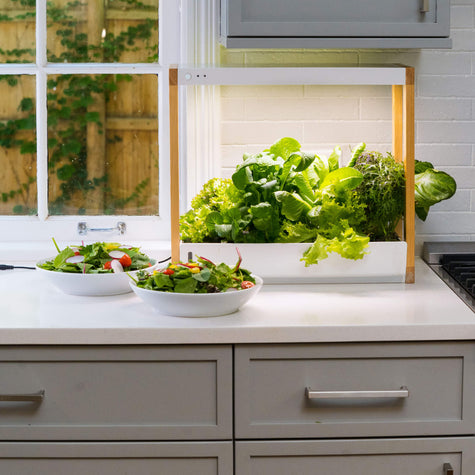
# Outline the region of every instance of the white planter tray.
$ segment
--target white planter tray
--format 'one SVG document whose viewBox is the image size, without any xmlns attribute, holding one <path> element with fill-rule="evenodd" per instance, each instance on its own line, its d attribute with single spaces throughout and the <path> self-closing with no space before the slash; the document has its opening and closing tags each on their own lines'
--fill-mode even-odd
<svg viewBox="0 0 475 475">
<path fill-rule="evenodd" d="M 285 244 L 257 244 L 227 243 L 223 244 L 205 243 L 180 243 L 180 259 L 184 261 L 188 260 L 188 252 L 193 253 L 193 257 L 202 256 L 216 263 L 224 262 L 232 267 L 238 260 L 236 249 L 238 247 L 243 259 L 241 266 L 264 278 L 264 283 L 271 284 L 294 283 L 374 283 L 405 282 L 406 268 L 407 244 L 403 241 L 398 242 L 374 242 L 370 243 L 368 252 L 363 259 L 357 260 L 346 259 L 334 253 L 330 254 L 328 258 L 315 265 L 305 267 L 304 262 L 300 260 L 304 251 L 311 245 L 307 243 Z"/>
</svg>

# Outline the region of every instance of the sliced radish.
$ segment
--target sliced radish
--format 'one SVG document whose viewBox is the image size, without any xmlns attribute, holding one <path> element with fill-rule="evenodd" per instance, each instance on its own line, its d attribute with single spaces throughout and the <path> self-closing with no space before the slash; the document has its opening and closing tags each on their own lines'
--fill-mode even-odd
<svg viewBox="0 0 475 475">
<path fill-rule="evenodd" d="M 109 252 L 109 256 L 114 259 L 119 259 L 123 257 L 126 253 L 122 251 L 116 250 L 112 250 L 114 251 Z"/>
<path fill-rule="evenodd" d="M 65 262 L 72 264 L 79 263 L 84 261 L 84 256 L 80 255 L 75 255 L 66 259 Z"/>
<path fill-rule="evenodd" d="M 123 267 L 119 261 L 120 260 L 113 259 L 111 262 L 111 267 L 114 273 L 117 273 L 124 272 L 124 271 Z"/>
</svg>

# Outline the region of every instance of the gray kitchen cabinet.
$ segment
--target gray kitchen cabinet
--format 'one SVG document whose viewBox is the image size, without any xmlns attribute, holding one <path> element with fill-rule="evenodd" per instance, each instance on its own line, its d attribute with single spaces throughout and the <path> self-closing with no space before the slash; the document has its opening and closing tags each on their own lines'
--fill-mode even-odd
<svg viewBox="0 0 475 475">
<path fill-rule="evenodd" d="M 230 475 L 233 469 L 232 424 L 232 347 L 223 345 L 209 346 L 88 346 L 0 347 L 0 473 L 11 475 L 75 474 L 119 475 L 123 474 L 146 475 L 157 473 L 164 475 Z"/>
<path fill-rule="evenodd" d="M 0 394 L 33 395 L 45 391 L 41 401 L 16 400 L 0 402 L 0 440 L 183 440 L 230 439 L 232 434 L 232 370 L 231 347 L 221 346 L 181 347 L 50 347 L 24 348 L 0 347 Z"/>
<path fill-rule="evenodd" d="M 439 48 L 450 47 L 450 7 L 449 0 L 400 0 L 396 2 L 388 0 L 361 0 L 356 2 L 352 0 L 294 0 L 290 2 L 286 0 L 221 0 L 221 40 L 226 47 L 235 48 L 402 48 Z"/>
<path fill-rule="evenodd" d="M 159 473 L 163 475 L 296 475 L 301 473 L 351 475 L 375 474 L 448 475 L 468 475 L 475 465 L 475 377 L 475 345 L 471 342 L 422 342 L 382 343 L 282 344 L 62 346 L 0 346 L 0 473 L 12 475 L 46 475 L 52 473 L 110 475 Z"/>
<path fill-rule="evenodd" d="M 383 344 L 282 345 L 240 345 L 235 351 L 235 431 L 238 438 L 381 437 L 462 434 L 472 434 L 475 426 L 475 349 L 471 343 L 387 343 Z"/>
<path fill-rule="evenodd" d="M 376 474 L 447 475 L 472 474 L 475 463 L 475 405 L 475 345 L 467 342 L 407 342 L 399 343 L 281 344 L 237 345 L 235 349 L 235 399 L 236 475 L 260 475 L 319 474 L 358 475 Z"/>
<path fill-rule="evenodd" d="M 466 475 L 474 473 L 475 459 L 473 452 L 473 442 L 470 438 L 436 439 L 394 439 L 302 441 L 237 442 L 236 447 L 236 475 L 295 475 L 299 474 L 318 475 L 399 475 L 403 474 L 418 475 Z"/>
<path fill-rule="evenodd" d="M 233 465 L 233 451 L 232 442 L 187 443 L 183 442 L 169 443 L 99 443 L 41 443 L 31 442 L 29 443 L 0 443 L 0 473 L 11 475 L 49 475 L 53 474 L 84 475 L 147 475 L 155 474 L 168 475 L 232 475 Z"/>
</svg>

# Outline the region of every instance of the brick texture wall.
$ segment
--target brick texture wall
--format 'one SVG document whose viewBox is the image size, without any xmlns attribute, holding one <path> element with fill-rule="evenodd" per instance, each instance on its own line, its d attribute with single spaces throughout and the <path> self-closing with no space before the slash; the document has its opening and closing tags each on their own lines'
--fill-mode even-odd
<svg viewBox="0 0 475 475">
<path fill-rule="evenodd" d="M 433 207 L 426 222 L 416 221 L 418 251 L 424 240 L 475 240 L 475 0 L 451 0 L 451 36 L 454 46 L 449 50 L 292 50 L 229 50 L 221 47 L 221 63 L 229 65 L 293 64 L 300 65 L 321 65 L 329 63 L 351 65 L 400 63 L 415 67 L 416 73 L 416 159 L 432 161 L 436 168 L 449 172 L 456 180 L 459 189 L 454 197 Z M 221 131 L 222 175 L 229 177 L 244 152 L 253 152 L 261 150 L 283 136 L 291 136 L 300 141 L 304 149 L 327 153 L 336 145 L 340 145 L 343 151 L 342 162 L 347 163 L 350 148 L 363 140 L 371 150 L 391 151 L 391 88 L 384 86 L 308 86 L 241 87 L 221 87 Z"/>
</svg>

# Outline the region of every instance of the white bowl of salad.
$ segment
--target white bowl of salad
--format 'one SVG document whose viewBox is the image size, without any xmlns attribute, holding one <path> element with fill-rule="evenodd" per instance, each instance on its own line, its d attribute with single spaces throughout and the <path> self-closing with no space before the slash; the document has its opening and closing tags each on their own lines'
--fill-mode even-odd
<svg viewBox="0 0 475 475">
<path fill-rule="evenodd" d="M 257 294 L 263 285 L 263 280 L 258 276 L 251 274 L 248 270 L 240 268 L 240 259 L 234 268 L 222 263 L 217 265 L 204 257 L 197 257 L 195 261 L 191 262 L 170 263 L 167 267 L 150 271 L 138 272 L 130 282 L 130 286 L 137 296 L 161 314 L 178 317 L 210 317 L 223 316 L 235 312 Z"/>
<path fill-rule="evenodd" d="M 96 242 L 91 244 L 72 245 L 60 250 L 56 244 L 58 254 L 54 257 L 39 261 L 36 265 L 36 269 L 44 276 L 57 288 L 67 294 L 86 296 L 102 296 L 123 294 L 131 291 L 129 284 L 130 279 L 129 275 L 133 275 L 144 269 L 153 269 L 157 262 L 140 251 L 139 248 L 118 243 Z"/>
</svg>

